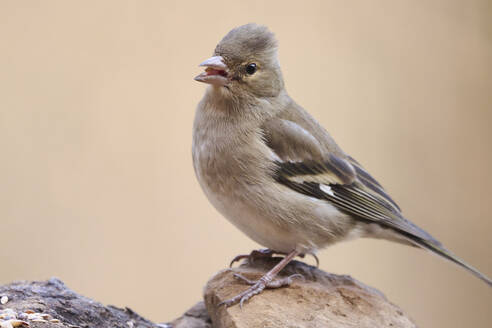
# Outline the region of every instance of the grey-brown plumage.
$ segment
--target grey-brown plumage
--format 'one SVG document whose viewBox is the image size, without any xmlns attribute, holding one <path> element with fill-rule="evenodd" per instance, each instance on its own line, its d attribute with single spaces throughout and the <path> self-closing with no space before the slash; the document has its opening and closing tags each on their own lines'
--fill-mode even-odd
<svg viewBox="0 0 492 328">
<path fill-rule="evenodd" d="M 382 187 L 362 166 L 340 149 L 323 127 L 310 115 L 290 98 L 285 90 L 277 55 L 277 43 L 272 33 L 265 27 L 253 23 L 232 29 L 215 48 L 214 56 L 202 64 L 207 70 L 194 79 L 211 84 L 197 108 L 193 131 L 193 163 L 198 180 L 209 200 L 225 217 L 255 241 L 277 252 L 302 254 L 313 253 L 333 243 L 357 237 L 382 238 L 424 248 L 444 257 L 466 268 L 491 286 L 491 280 L 454 256 L 429 234 L 404 218 L 399 208 Z M 253 288 L 253 295 L 259 290 Z"/>
</svg>

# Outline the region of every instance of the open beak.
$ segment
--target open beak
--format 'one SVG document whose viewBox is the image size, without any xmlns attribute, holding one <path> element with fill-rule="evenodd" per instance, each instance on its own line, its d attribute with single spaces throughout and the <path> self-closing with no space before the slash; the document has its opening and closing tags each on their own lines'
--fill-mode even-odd
<svg viewBox="0 0 492 328">
<path fill-rule="evenodd" d="M 227 84 L 229 80 L 228 81 L 227 67 L 224 62 L 223 58 L 220 56 L 214 56 L 202 62 L 199 66 L 206 67 L 205 72 L 202 73 L 194 78 L 197 81 L 219 86 L 223 86 Z"/>
</svg>

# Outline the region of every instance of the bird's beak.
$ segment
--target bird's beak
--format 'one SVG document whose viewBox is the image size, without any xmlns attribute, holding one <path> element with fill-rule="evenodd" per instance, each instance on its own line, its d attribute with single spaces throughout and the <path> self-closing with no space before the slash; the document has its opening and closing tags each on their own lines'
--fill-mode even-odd
<svg viewBox="0 0 492 328">
<path fill-rule="evenodd" d="M 199 65 L 201 67 L 206 67 L 205 72 L 202 73 L 194 78 L 197 81 L 211 84 L 213 85 L 222 86 L 226 85 L 229 81 L 227 71 L 227 67 L 224 62 L 224 59 L 220 56 L 215 56 L 206 60 Z"/>
</svg>

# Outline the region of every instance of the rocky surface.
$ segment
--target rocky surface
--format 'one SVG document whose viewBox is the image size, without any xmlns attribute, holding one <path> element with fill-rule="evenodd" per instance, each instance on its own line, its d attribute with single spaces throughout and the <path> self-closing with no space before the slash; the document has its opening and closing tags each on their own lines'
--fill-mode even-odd
<svg viewBox="0 0 492 328">
<path fill-rule="evenodd" d="M 237 305 L 227 308 L 217 305 L 221 302 L 245 290 L 248 286 L 233 276 L 233 272 L 237 272 L 250 279 L 258 279 L 278 262 L 278 258 L 256 259 L 253 264 L 246 264 L 232 270 L 224 270 L 219 272 L 208 282 L 204 292 L 205 303 L 215 328 L 240 328 L 247 327 L 251 328 L 262 327 L 274 328 L 279 327 L 334 328 L 359 327 L 397 327 L 408 328 L 416 326 L 403 312 L 400 308 L 388 301 L 382 293 L 359 282 L 349 276 L 345 276 L 330 274 L 300 262 L 292 261 L 279 275 L 283 277 L 298 273 L 304 276 L 304 280 L 296 279 L 291 286 L 278 289 L 267 290 L 251 299 L 241 308 Z"/>
<path fill-rule="evenodd" d="M 156 324 L 140 316 L 129 308 L 122 309 L 112 306 L 107 306 L 80 295 L 67 288 L 60 280 L 53 278 L 47 281 L 39 282 L 30 282 L 22 281 L 0 286 L 0 328 L 24 327 L 41 328 L 61 328 L 65 327 L 72 328 L 107 328 L 168 328 L 172 327 L 181 328 L 210 328 L 210 321 L 202 301 L 187 312 L 173 324 Z"/>
<path fill-rule="evenodd" d="M 54 278 L 43 282 L 16 282 L 0 287 L 0 328 L 28 327 L 39 328 L 221 328 L 247 328 L 306 327 L 312 328 L 371 327 L 416 327 L 408 317 L 396 306 L 391 303 L 379 292 L 349 277 L 330 274 L 295 260 L 282 271 L 280 277 L 298 273 L 304 275 L 304 280 L 296 280 L 291 286 L 273 290 L 267 290 L 245 303 L 242 309 L 237 305 L 227 308 L 217 305 L 222 301 L 235 295 L 249 287 L 233 277 L 233 273 L 237 272 L 251 279 L 257 279 L 275 265 L 280 260 L 276 258 L 257 259 L 254 263 L 244 263 L 236 269 L 219 271 L 207 284 L 204 291 L 205 304 L 202 300 L 173 322 L 157 324 L 142 317 L 130 309 L 107 306 L 80 295 L 69 289 L 59 280 Z"/>
<path fill-rule="evenodd" d="M 194 306 L 190 309 L 181 317 L 175 320 L 169 324 L 170 328 L 213 328 L 211 321 L 206 309 L 204 302 L 200 301 Z"/>
</svg>

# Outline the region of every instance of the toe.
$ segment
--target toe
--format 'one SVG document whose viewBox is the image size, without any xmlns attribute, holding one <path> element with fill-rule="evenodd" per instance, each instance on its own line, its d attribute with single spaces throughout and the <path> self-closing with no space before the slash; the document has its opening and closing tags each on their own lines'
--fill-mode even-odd
<svg viewBox="0 0 492 328">
<path fill-rule="evenodd" d="M 257 282 L 255 281 L 253 281 L 249 279 L 238 273 L 234 273 L 233 276 L 237 279 L 241 280 L 247 284 L 249 285 L 253 285 Z"/>
<path fill-rule="evenodd" d="M 291 285 L 293 281 L 293 278 L 301 278 L 302 280 L 306 279 L 301 274 L 297 273 L 290 276 L 286 277 L 282 279 L 277 279 L 267 283 L 266 286 L 266 287 L 271 289 L 278 288 Z"/>
</svg>

